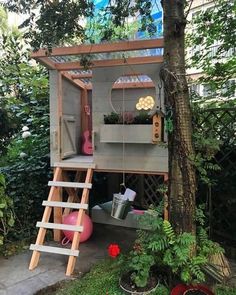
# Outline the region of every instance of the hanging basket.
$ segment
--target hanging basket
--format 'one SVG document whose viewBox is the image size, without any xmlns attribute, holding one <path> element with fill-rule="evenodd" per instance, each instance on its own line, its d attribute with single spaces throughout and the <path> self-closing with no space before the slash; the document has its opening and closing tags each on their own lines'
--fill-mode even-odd
<svg viewBox="0 0 236 295">
<path fill-rule="evenodd" d="M 123 220 L 125 219 L 127 215 L 130 210 L 131 204 L 131 203 L 133 203 L 128 200 L 124 200 L 123 196 L 125 195 L 119 194 L 114 194 L 113 197 L 111 215 L 112 217 L 119 220 Z"/>
</svg>

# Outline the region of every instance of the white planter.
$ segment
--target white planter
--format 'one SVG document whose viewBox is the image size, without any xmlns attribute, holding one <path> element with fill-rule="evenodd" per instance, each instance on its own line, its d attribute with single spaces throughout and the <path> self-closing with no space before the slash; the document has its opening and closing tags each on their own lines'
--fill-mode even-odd
<svg viewBox="0 0 236 295">
<path fill-rule="evenodd" d="M 104 124 L 106 125 L 101 125 L 100 130 L 100 142 L 107 143 L 124 143 L 122 142 L 129 143 L 151 144 L 152 144 L 152 125 L 143 125 L 139 124 L 129 125 L 120 125 Z"/>
</svg>

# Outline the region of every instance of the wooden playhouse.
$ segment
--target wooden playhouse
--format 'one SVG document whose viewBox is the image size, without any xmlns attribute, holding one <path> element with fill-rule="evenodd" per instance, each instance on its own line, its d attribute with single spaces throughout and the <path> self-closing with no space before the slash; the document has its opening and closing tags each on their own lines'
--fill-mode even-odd
<svg viewBox="0 0 236 295">
<path fill-rule="evenodd" d="M 30 265 L 30 269 L 36 268 L 41 252 L 47 252 L 68 255 L 69 259 L 66 274 L 70 275 L 73 271 L 78 253 L 80 233 L 83 229 L 82 224 L 84 213 L 88 206 L 89 191 L 92 186 L 92 179 L 93 171 L 98 171 L 158 175 L 162 175 L 166 181 L 168 177 L 168 150 L 163 144 L 164 138 L 162 111 L 164 107 L 163 90 L 161 86 L 160 71 L 163 60 L 161 53 L 163 46 L 163 39 L 126 41 L 115 43 L 92 44 L 50 49 L 40 49 L 31 56 L 47 67 L 50 75 L 50 137 L 51 165 L 54 169 L 54 179 L 48 183 L 51 187 L 48 200 L 43 202 L 45 209 L 42 221 L 37 223 L 39 231 L 36 243 L 30 246 L 33 253 Z M 71 230 L 75 231 L 71 249 L 43 246 L 44 240 L 47 229 L 54 229 L 54 240 L 60 241 L 62 230 Z M 68 225 L 62 224 L 62 216 L 68 213 L 73 209 L 79 210 L 77 225 Z M 141 111 L 149 111 L 151 118 L 151 124 L 133 124 L 136 119 L 140 117 Z M 114 121 L 108 122 L 113 124 L 104 124 L 104 116 L 118 119 L 115 125 Z M 70 171 L 74 171 L 75 176 L 72 180 Z M 53 223 L 48 222 L 53 212 Z"/>
</svg>

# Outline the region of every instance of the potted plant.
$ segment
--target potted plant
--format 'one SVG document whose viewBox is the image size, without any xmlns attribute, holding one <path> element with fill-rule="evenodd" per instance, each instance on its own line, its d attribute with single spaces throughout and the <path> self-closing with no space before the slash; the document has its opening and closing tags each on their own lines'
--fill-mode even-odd
<svg viewBox="0 0 236 295">
<path fill-rule="evenodd" d="M 173 234 L 173 241 L 171 247 L 169 249 L 175 259 L 172 263 L 168 258 L 164 261 L 170 266 L 172 271 L 178 275 L 180 279 L 183 283 L 179 284 L 172 289 L 171 295 L 214 295 L 214 294 L 209 287 L 205 285 L 206 279 L 205 273 L 210 260 L 212 256 L 220 255 L 221 257 L 223 254 L 223 249 L 216 243 L 208 239 L 207 231 L 204 227 L 205 223 L 205 217 L 203 211 L 203 207 L 200 206 L 196 211 L 196 218 L 197 228 L 196 237 L 188 233 L 184 233 L 177 236 L 170 228 L 169 232 L 171 237 Z M 185 253 L 182 261 L 177 258 L 182 256 L 182 254 L 179 255 L 176 250 L 181 248 L 184 254 Z M 212 276 L 216 274 L 216 270 Z M 184 247 L 182 248 L 181 243 Z"/>
<path fill-rule="evenodd" d="M 120 287 L 128 294 L 148 294 L 154 291 L 157 287 L 161 279 L 167 281 L 167 273 L 163 266 L 163 265 L 157 254 L 156 247 L 153 248 L 152 242 L 160 230 L 162 226 L 162 218 L 158 218 L 163 206 L 159 206 L 156 210 L 149 209 L 147 213 L 139 216 L 139 224 L 141 229 L 137 230 L 138 237 L 134 244 L 133 249 L 130 253 L 125 274 L 121 277 L 120 282 Z"/>
<path fill-rule="evenodd" d="M 201 285 L 194 286 L 190 286 L 183 284 L 178 284 L 173 290 L 172 288 L 171 295 L 214 295 L 214 294 L 210 289 L 205 286 Z"/>
<path fill-rule="evenodd" d="M 162 215 L 163 209 L 162 203 L 158 208 L 150 208 L 145 214 L 140 216 L 140 222 L 142 229 L 138 230 L 138 238 L 135 244 L 135 248 L 131 253 L 130 263 L 128 265 L 128 271 L 125 276 L 129 277 L 130 285 L 136 287 L 147 286 L 150 278 L 156 275 L 158 277 L 159 270 L 167 269 L 170 275 L 170 286 L 174 277 L 179 281 L 185 283 L 176 286 L 172 291 L 171 295 L 197 295 L 199 291 L 199 295 L 214 295 L 207 287 L 199 284 L 206 281 L 203 266 L 207 264 L 210 255 L 223 251 L 218 245 L 208 239 L 206 232 L 202 226 L 198 229 L 198 233 L 197 237 L 189 233 L 184 232 L 179 234 L 175 233 L 169 221 L 163 219 Z"/>
<path fill-rule="evenodd" d="M 134 245 L 136 248 L 132 251 L 129 263 L 128 264 L 129 271 L 122 276 L 120 280 L 120 288 L 128 294 L 148 294 L 154 290 L 159 284 L 158 278 L 155 273 L 152 267 L 155 263 L 155 259 L 152 255 L 141 248 L 139 244 Z"/>
</svg>

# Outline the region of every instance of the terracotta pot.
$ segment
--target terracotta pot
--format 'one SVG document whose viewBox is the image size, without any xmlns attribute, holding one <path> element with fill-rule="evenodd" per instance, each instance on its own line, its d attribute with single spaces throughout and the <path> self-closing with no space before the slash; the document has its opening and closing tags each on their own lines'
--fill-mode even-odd
<svg viewBox="0 0 236 295">
<path fill-rule="evenodd" d="M 214 293 L 209 289 L 205 286 L 201 285 L 190 285 L 180 284 L 171 290 L 171 295 L 188 295 L 188 291 L 193 290 L 198 290 L 204 292 L 204 294 L 209 295 L 214 295 Z"/>
</svg>

